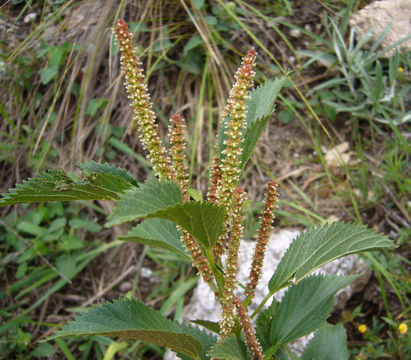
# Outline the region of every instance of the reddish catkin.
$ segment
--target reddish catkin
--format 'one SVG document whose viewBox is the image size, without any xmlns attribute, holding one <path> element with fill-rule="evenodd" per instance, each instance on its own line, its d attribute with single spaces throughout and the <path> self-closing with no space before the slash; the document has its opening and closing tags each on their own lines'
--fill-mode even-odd
<svg viewBox="0 0 411 360">
<path fill-rule="evenodd" d="M 186 147 L 184 132 L 185 126 L 183 118 L 179 114 L 175 114 L 170 120 L 169 134 L 170 138 L 172 166 L 175 174 L 175 180 L 179 185 L 182 193 L 183 201 L 185 202 L 189 200 L 189 196 L 187 188 L 188 178 L 184 162 L 184 157 L 185 145 Z M 198 270 L 206 282 L 211 281 L 213 278 L 212 272 L 208 265 L 206 258 L 203 255 L 197 243 L 189 233 L 182 228 L 180 228 L 182 235 L 182 241 L 190 254 L 193 264 Z"/>
<path fill-rule="evenodd" d="M 265 207 L 262 214 L 258 237 L 250 272 L 246 295 L 251 297 L 250 301 L 253 296 L 260 277 L 265 255 L 267 245 L 270 235 L 274 218 L 274 209 L 276 205 L 278 197 L 278 184 L 274 181 L 270 181 L 267 185 L 267 190 L 265 203 Z"/>
<path fill-rule="evenodd" d="M 255 332 L 252 326 L 250 318 L 247 313 L 241 301 L 236 297 L 234 297 L 234 302 L 242 328 L 244 332 L 245 338 L 247 345 L 251 350 L 253 354 L 253 360 L 264 360 L 262 348 L 255 335 Z"/>
<path fill-rule="evenodd" d="M 238 267 L 238 256 L 240 241 L 243 234 L 243 229 L 242 222 L 244 218 L 242 214 L 242 208 L 244 200 L 244 191 L 239 187 L 234 190 L 233 209 L 233 223 L 231 229 L 230 240 L 228 246 L 228 255 L 224 270 L 225 270 L 224 281 L 224 290 L 222 302 L 222 311 L 223 309 L 222 319 L 220 323 L 220 333 L 223 338 L 229 336 L 235 323 L 234 320 L 234 304 L 233 299 L 234 295 L 233 293 L 236 287 L 236 282 Z"/>
<path fill-rule="evenodd" d="M 140 139 L 144 147 L 149 153 L 148 157 L 152 163 L 156 175 L 164 179 L 170 179 L 175 176 L 170 165 L 170 160 L 164 147 L 158 135 L 158 131 L 153 108 L 148 91 L 147 86 L 144 82 L 144 74 L 140 60 L 136 55 L 132 43 L 132 36 L 125 21 L 120 19 L 114 29 L 114 33 L 120 47 L 121 55 L 120 59 L 122 71 L 125 75 L 125 85 L 134 115 L 134 119 L 137 124 Z"/>
<path fill-rule="evenodd" d="M 215 203 L 217 202 L 217 200 L 216 193 L 221 181 L 221 176 L 222 172 L 221 171 L 220 162 L 218 154 L 218 146 L 216 151 L 217 155 L 214 156 L 212 167 L 210 179 L 209 189 L 208 190 L 207 197 L 208 201 Z"/>
</svg>

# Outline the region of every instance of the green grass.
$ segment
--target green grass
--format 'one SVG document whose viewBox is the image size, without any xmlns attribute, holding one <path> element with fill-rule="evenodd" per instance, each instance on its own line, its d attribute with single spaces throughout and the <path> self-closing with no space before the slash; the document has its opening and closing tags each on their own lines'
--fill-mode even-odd
<svg viewBox="0 0 411 360">
<path fill-rule="evenodd" d="M 0 97 L 0 113 L 4 121 L 0 125 L 0 162 L 4 192 L 16 183 L 46 168 L 61 167 L 74 171 L 74 163 L 90 159 L 118 163 L 142 180 L 148 176 L 148 168 L 137 139 L 129 124 L 131 114 L 122 87 L 117 49 L 113 44 L 109 29 L 119 15 L 127 20 L 135 34 L 137 50 L 147 69 L 147 77 L 161 126 L 167 126 L 171 113 L 182 112 L 187 120 L 190 177 L 195 188 L 204 194 L 207 176 L 204 169 L 214 153 L 216 120 L 221 115 L 238 59 L 253 45 L 259 53 L 258 81 L 292 71 L 285 91 L 277 105 L 279 118 L 269 127 L 265 143 L 272 147 L 280 165 L 263 153 L 255 154 L 243 180 L 249 192 L 262 196 L 261 184 L 268 178 L 279 179 L 282 195 L 277 220 L 280 226 L 304 226 L 321 223 L 333 216 L 368 225 L 391 235 L 399 246 L 397 252 L 364 258 L 374 273 L 380 290 L 385 316 L 372 319 L 362 341 L 352 347 L 353 355 L 380 358 L 383 350 L 404 359 L 409 344 L 396 325 L 409 319 L 409 262 L 404 255 L 409 249 L 411 215 L 409 199 L 411 195 L 408 95 L 410 88 L 409 71 L 411 67 L 409 53 L 383 58 L 377 43 L 367 38 L 355 42 L 347 25 L 349 13 L 362 5 L 360 1 L 316 2 L 325 22 L 319 30 L 296 23 L 300 9 L 292 1 L 256 2 L 193 1 L 193 5 L 160 6 L 158 1 L 148 0 L 144 10 L 134 2 L 105 3 L 101 8 L 86 11 L 95 15 L 94 22 L 84 24 L 77 15 L 84 11 L 85 1 L 47 1 L 35 2 L 11 1 L 0 9 L 2 19 L 19 28 L 5 33 L 0 40 L 0 66 L 3 91 Z M 47 303 L 88 273 L 95 261 L 114 257 L 122 251 L 113 234 L 100 238 L 99 213 L 110 210 L 97 203 L 66 205 L 57 203 L 49 206 L 8 209 L 0 221 L 1 243 L 1 277 L 7 280 L 0 294 L 1 303 L 0 353 L 22 358 L 45 355 L 72 358 L 130 358 L 143 355 L 162 357 L 162 350 L 139 343 L 129 346 L 97 336 L 85 340 L 65 339 L 55 343 L 36 343 L 56 323 L 43 323 L 40 309 L 50 309 Z M 184 298 L 196 283 L 187 265 L 159 251 L 145 249 L 132 260 L 141 268 L 147 262 L 158 282 L 149 293 L 142 292 L 142 274 L 132 277 L 130 296 L 143 296 L 163 312 L 177 319 L 181 316 Z M 327 151 L 347 140 L 355 162 L 331 169 L 325 158 Z M 246 235 L 251 238 L 259 225 L 255 215 L 262 204 L 250 202 L 247 214 Z M 277 144 L 269 137 L 281 130 L 292 137 Z M 32 11 L 38 15 L 31 23 L 23 24 L 22 19 Z M 303 41 L 290 37 L 291 29 L 300 31 Z M 289 171 L 283 177 L 276 173 L 289 165 Z M 394 302 L 400 309 L 393 313 L 391 306 Z M 50 37 L 48 31 L 59 35 Z M 103 281 L 100 273 L 95 279 Z"/>
</svg>

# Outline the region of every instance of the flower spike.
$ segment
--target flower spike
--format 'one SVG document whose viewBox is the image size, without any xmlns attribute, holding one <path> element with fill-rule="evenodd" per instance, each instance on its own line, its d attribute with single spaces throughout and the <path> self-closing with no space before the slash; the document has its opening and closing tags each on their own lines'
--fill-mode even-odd
<svg viewBox="0 0 411 360">
<path fill-rule="evenodd" d="M 270 235 L 274 218 L 274 208 L 276 205 L 278 197 L 278 184 L 274 181 L 270 181 L 267 185 L 267 191 L 265 205 L 261 218 L 261 222 L 259 230 L 259 233 L 250 272 L 249 279 L 247 286 L 246 295 L 251 297 L 250 304 L 260 277 L 265 255 L 266 248 Z"/>
<path fill-rule="evenodd" d="M 227 105 L 224 111 L 223 117 L 229 119 L 226 132 L 225 148 L 223 151 L 221 184 L 219 185 L 218 198 L 220 205 L 225 206 L 231 206 L 229 204 L 233 190 L 237 187 L 240 171 L 239 167 L 240 163 L 240 158 L 242 151 L 241 147 L 242 137 L 242 132 L 245 125 L 247 110 L 246 100 L 248 97 L 248 90 L 252 88 L 253 82 L 256 53 L 254 49 L 250 49 L 244 58 L 240 67 L 237 71 L 235 77 L 236 82 L 231 90 Z"/>
<path fill-rule="evenodd" d="M 236 307 L 239 318 L 244 332 L 245 338 L 247 345 L 251 350 L 253 354 L 253 360 L 263 360 L 264 358 L 262 349 L 255 335 L 255 332 L 251 323 L 250 317 L 248 315 L 241 301 L 236 297 L 234 297 L 234 303 Z"/>
<path fill-rule="evenodd" d="M 184 120 L 179 114 L 175 114 L 170 120 L 169 135 L 170 136 L 171 150 L 170 149 L 171 154 L 172 166 L 175 172 L 176 176 L 176 181 L 180 187 L 183 197 L 183 201 L 187 201 L 189 197 L 187 189 L 188 179 L 184 162 L 184 153 L 186 145 L 184 136 L 184 132 L 185 126 Z"/>
<path fill-rule="evenodd" d="M 149 158 L 151 161 L 155 172 L 160 178 L 169 179 L 174 177 L 173 171 L 170 165 L 170 161 L 158 135 L 157 125 L 155 121 L 155 115 L 148 91 L 147 86 L 144 82 L 144 75 L 141 62 L 136 55 L 132 45 L 132 36 L 125 21 L 120 19 L 114 29 L 114 33 L 119 44 L 121 52 L 121 67 L 126 79 L 125 84 L 134 114 L 134 119 L 137 124 L 140 139 L 144 147 L 149 153 Z"/>
<path fill-rule="evenodd" d="M 248 98 L 248 90 L 252 88 L 253 82 L 256 53 L 254 49 L 250 49 L 244 58 L 240 67 L 237 71 L 235 77 L 236 81 L 231 90 L 227 105 L 222 116 L 228 120 L 227 128 L 225 132 L 226 139 L 224 142 L 225 148 L 222 152 L 223 155 L 221 167 L 221 179 L 216 192 L 216 199 L 218 204 L 226 208 L 226 213 L 225 226 L 219 240 L 213 249 L 214 258 L 221 256 L 229 233 L 232 221 L 232 194 L 238 183 L 240 174 L 240 157 L 242 153 L 241 145 L 243 138 L 242 133 L 245 126 L 247 111 L 246 99 Z"/>
<path fill-rule="evenodd" d="M 242 223 L 243 219 L 242 212 L 242 208 L 244 200 L 244 191 L 239 187 L 234 190 L 233 223 L 231 229 L 230 240 L 228 247 L 228 256 L 225 267 L 224 286 L 224 290 L 222 302 L 223 313 L 221 322 L 220 323 L 220 333 L 223 338 L 229 336 L 235 323 L 234 320 L 234 310 L 233 293 L 236 287 L 236 280 L 238 268 L 238 256 L 240 241 L 243 234 L 243 228 Z"/>
</svg>

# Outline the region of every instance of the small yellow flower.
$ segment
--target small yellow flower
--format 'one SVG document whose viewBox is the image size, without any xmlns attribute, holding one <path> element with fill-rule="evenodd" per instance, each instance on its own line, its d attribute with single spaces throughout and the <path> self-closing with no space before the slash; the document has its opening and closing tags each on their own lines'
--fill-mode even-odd
<svg viewBox="0 0 411 360">
<path fill-rule="evenodd" d="M 402 68 L 400 65 L 400 68 L 399 66 L 397 70 L 402 73 L 403 72 L 404 72 L 403 66 Z"/>
<path fill-rule="evenodd" d="M 357 328 L 360 333 L 364 334 L 367 330 L 367 326 L 364 324 L 362 324 L 357 327 L 359 328 Z"/>
<path fill-rule="evenodd" d="M 399 332 L 402 334 L 406 334 L 408 330 L 408 327 L 406 323 L 401 323 L 398 327 Z"/>
</svg>

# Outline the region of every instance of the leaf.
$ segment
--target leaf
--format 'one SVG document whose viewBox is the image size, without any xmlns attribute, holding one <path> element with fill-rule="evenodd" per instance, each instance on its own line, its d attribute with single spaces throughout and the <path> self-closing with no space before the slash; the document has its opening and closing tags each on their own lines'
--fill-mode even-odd
<svg viewBox="0 0 411 360">
<path fill-rule="evenodd" d="M 161 218 L 170 220 L 181 226 L 208 248 L 214 245 L 222 231 L 224 218 L 224 209 L 210 202 L 190 202 L 182 203 L 182 198 L 179 186 L 174 182 L 163 180 L 159 181 L 155 180 L 149 180 L 145 184 L 124 193 L 119 201 L 117 201 L 117 207 L 109 217 L 110 221 L 105 226 L 107 227 L 119 224 L 139 218 Z"/>
<path fill-rule="evenodd" d="M 231 336 L 222 340 L 217 344 L 210 349 L 207 354 L 211 358 L 217 358 L 223 360 L 249 360 L 253 358 L 244 341 L 244 340 L 238 337 L 231 335 Z"/>
<path fill-rule="evenodd" d="M 203 320 L 199 319 L 200 320 L 191 320 L 192 323 L 199 325 L 210 331 L 211 331 L 217 334 L 220 334 L 220 327 L 218 322 L 215 322 L 207 320 Z"/>
<path fill-rule="evenodd" d="M 323 325 L 332 309 L 334 297 L 336 292 L 346 286 L 354 280 L 357 276 L 341 276 L 333 275 L 329 276 L 317 275 L 304 279 L 298 284 L 291 286 L 287 291 L 282 299 L 280 304 L 271 321 L 270 338 L 269 338 L 273 353 L 282 345 L 286 344 L 300 337 L 308 334 L 314 331 Z"/>
<path fill-rule="evenodd" d="M 286 80 L 286 77 L 282 77 L 274 80 L 269 80 L 262 85 L 258 87 L 251 92 L 250 97 L 247 102 L 248 106 L 248 109 L 246 121 L 246 128 L 244 132 L 244 139 L 242 145 L 243 151 L 241 157 L 241 163 L 240 168 L 244 168 L 253 151 L 255 146 L 257 143 L 262 131 L 275 110 L 275 100 L 284 84 Z"/>
<path fill-rule="evenodd" d="M 284 84 L 286 80 L 286 77 L 281 77 L 274 80 L 267 80 L 264 84 L 259 86 L 251 91 L 250 97 L 247 101 L 248 109 L 246 122 L 248 128 L 256 121 L 270 115 L 274 112 L 274 102 Z"/>
<path fill-rule="evenodd" d="M 272 294 L 286 286 L 293 280 L 298 282 L 313 271 L 318 268 L 331 261 L 344 256 L 364 251 L 393 249 L 395 246 L 392 241 L 385 236 L 357 225 L 341 223 L 332 223 L 313 228 L 300 234 L 291 244 L 289 248 L 284 255 L 269 283 L 269 289 Z"/>
<path fill-rule="evenodd" d="M 78 163 L 76 166 L 84 172 L 93 173 L 109 173 L 120 177 L 127 182 L 134 186 L 138 186 L 136 179 L 126 170 L 122 168 L 114 166 L 107 163 L 99 163 L 93 161 L 89 162 L 85 162 L 84 164 Z"/>
<path fill-rule="evenodd" d="M 276 352 L 275 357 L 276 360 L 297 360 L 301 359 L 286 345 L 282 345 L 279 350 Z"/>
<path fill-rule="evenodd" d="M 274 298 L 273 299 L 271 305 L 266 309 L 260 313 L 257 319 L 256 324 L 256 335 L 259 342 L 263 349 L 264 350 L 268 349 L 271 345 L 270 343 L 269 336 L 271 325 L 272 318 L 276 311 L 280 303 Z"/>
<path fill-rule="evenodd" d="M 96 173 L 90 173 L 85 176 L 83 180 L 76 182 L 61 169 L 57 169 L 47 171 L 25 181 L 21 184 L 17 184 L 15 189 L 9 189 L 9 193 L 3 194 L 0 200 L 0 206 L 22 203 L 58 201 L 81 200 L 114 200 L 119 198 L 121 193 L 133 186 L 121 177 L 115 174 L 102 172 Z"/>
<path fill-rule="evenodd" d="M 153 179 L 150 179 L 137 188 L 133 188 L 128 191 L 126 191 L 116 203 L 117 206 L 109 217 L 109 222 L 104 226 L 108 227 L 130 221 L 145 217 L 158 211 L 174 206 L 183 202 L 180 188 L 177 184 L 171 181 L 165 180 L 158 181 Z"/>
<path fill-rule="evenodd" d="M 159 211 L 149 216 L 152 217 L 161 217 L 172 221 L 181 226 L 202 243 L 205 247 L 210 248 L 214 246 L 222 232 L 224 220 L 224 209 L 213 203 L 205 201 L 206 202 L 187 202 L 183 204 L 178 204 L 174 207 Z"/>
<path fill-rule="evenodd" d="M 305 349 L 301 357 L 301 360 L 326 360 L 330 359 L 337 360 L 349 360 L 349 352 L 347 348 L 347 338 L 345 330 L 342 324 L 335 325 L 327 324 L 317 331 Z"/>
<path fill-rule="evenodd" d="M 121 337 L 144 341 L 158 345 L 167 347 L 174 351 L 183 353 L 197 360 L 203 350 L 202 341 L 206 341 L 208 345 L 212 344 L 214 339 L 201 334 L 200 330 L 191 328 L 172 321 L 167 318 L 138 300 L 125 298 L 112 303 L 108 302 L 94 308 L 90 309 L 90 311 L 79 316 L 74 321 L 67 324 L 53 336 L 47 339 L 48 340 L 63 336 L 96 335 Z"/>
<path fill-rule="evenodd" d="M 275 109 L 274 102 L 286 80 L 285 76 L 274 80 L 269 80 L 249 93 L 249 98 L 246 103 L 248 107 L 245 127 L 243 130 L 243 141 L 241 147 L 243 149 L 240 162 L 240 168 L 244 168 L 260 136 L 263 129 L 273 113 Z M 225 130 L 226 132 L 229 118 L 225 118 L 222 122 L 219 133 L 218 141 L 220 162 L 223 157 L 222 153 L 225 148 L 224 143 L 226 139 Z"/>
<path fill-rule="evenodd" d="M 176 224 L 168 220 L 157 218 L 152 218 L 146 220 L 129 231 L 127 235 L 118 237 L 119 240 L 130 241 L 159 248 L 165 249 L 174 253 L 188 260 L 191 259 L 183 247 L 181 240 L 181 232 L 177 229 Z"/>
</svg>

